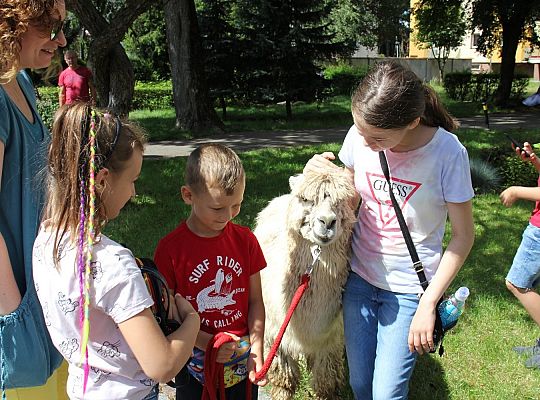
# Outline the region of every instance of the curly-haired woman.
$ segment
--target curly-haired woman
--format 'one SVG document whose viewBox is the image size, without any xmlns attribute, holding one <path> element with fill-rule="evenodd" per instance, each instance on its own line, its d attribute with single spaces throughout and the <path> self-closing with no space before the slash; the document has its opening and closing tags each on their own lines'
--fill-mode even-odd
<svg viewBox="0 0 540 400">
<path fill-rule="evenodd" d="M 34 90 L 30 78 L 23 70 L 27 68 L 44 68 L 49 66 L 57 48 L 65 46 L 66 42 L 62 29 L 66 13 L 64 0 L 0 0 L 0 7 L 0 338 L 0 391 L 12 388 L 26 388 L 6 391 L 10 399 L 59 399 L 56 376 L 44 386 L 30 389 L 25 387 L 44 385 L 63 359 L 55 350 L 48 336 L 41 308 L 38 302 L 32 278 L 31 264 L 33 243 L 37 233 L 43 201 L 44 185 L 38 180 L 45 165 L 46 151 L 50 136 L 37 111 Z"/>
</svg>

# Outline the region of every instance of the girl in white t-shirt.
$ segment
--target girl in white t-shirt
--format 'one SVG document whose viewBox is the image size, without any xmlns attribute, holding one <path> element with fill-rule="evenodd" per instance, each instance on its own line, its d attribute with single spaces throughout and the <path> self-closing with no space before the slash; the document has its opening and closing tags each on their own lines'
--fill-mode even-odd
<svg viewBox="0 0 540 400">
<path fill-rule="evenodd" d="M 140 174 L 143 158 L 144 135 L 137 127 L 116 117 L 91 109 L 88 104 L 79 103 L 62 107 L 56 114 L 48 158 L 48 195 L 45 217 L 34 245 L 33 260 L 34 281 L 47 326 L 53 342 L 69 364 L 67 391 L 70 399 L 157 399 L 156 381 L 166 382 L 175 377 L 190 356 L 199 328 L 199 317 L 188 301 L 178 295 L 170 302 L 176 319 L 181 323 L 180 328 L 168 336 L 164 336 L 150 309 L 153 302 L 131 252 L 101 233 L 104 224 L 115 217 L 135 193 L 135 182 Z"/>
<path fill-rule="evenodd" d="M 373 67 L 352 96 L 353 124 L 345 139 L 338 156 L 351 175 L 361 199 L 358 217 L 352 240 L 351 272 L 343 296 L 346 347 L 351 386 L 357 399 L 407 399 L 408 385 L 418 355 L 434 349 L 433 334 L 437 301 L 449 286 L 467 257 L 474 241 L 474 232 L 471 201 L 473 194 L 467 151 L 451 132 L 458 126 L 440 103 L 433 89 L 426 85 L 411 71 L 395 62 L 382 62 Z M 415 271 L 390 199 L 388 186 L 380 164 L 378 151 L 384 151 L 388 161 L 393 192 L 400 206 L 430 284 L 424 294 Z M 329 160 L 336 158 L 331 152 L 315 155 L 304 169 L 339 168 Z M 451 225 L 451 239 L 443 253 L 442 242 L 447 216 Z"/>
</svg>

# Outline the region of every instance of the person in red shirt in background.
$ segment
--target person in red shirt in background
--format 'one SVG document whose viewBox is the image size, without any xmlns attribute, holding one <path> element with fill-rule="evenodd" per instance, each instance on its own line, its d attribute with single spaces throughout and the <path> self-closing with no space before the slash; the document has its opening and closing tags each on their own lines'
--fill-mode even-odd
<svg viewBox="0 0 540 400">
<path fill-rule="evenodd" d="M 77 101 L 89 102 L 93 105 L 95 105 L 96 95 L 95 85 L 94 87 L 92 73 L 89 68 L 78 64 L 78 56 L 76 52 L 72 50 L 68 50 L 64 55 L 64 59 L 68 66 L 64 71 L 60 74 L 58 84 L 60 88 L 59 100 L 60 106 Z"/>
</svg>

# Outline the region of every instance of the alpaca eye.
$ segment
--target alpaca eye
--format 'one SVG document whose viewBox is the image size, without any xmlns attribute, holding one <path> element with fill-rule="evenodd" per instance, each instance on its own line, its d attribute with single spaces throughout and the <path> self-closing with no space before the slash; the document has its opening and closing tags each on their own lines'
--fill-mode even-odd
<svg viewBox="0 0 540 400">
<path fill-rule="evenodd" d="M 309 205 L 313 204 L 313 201 L 310 200 L 302 196 L 303 197 L 300 197 L 301 202 L 305 205 Z"/>
</svg>

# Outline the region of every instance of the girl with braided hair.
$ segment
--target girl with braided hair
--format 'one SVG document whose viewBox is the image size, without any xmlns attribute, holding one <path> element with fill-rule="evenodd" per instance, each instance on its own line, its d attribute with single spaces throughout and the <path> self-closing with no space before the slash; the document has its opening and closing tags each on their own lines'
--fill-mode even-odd
<svg viewBox="0 0 540 400">
<path fill-rule="evenodd" d="M 190 356 L 199 328 L 199 317 L 188 301 L 178 295 L 170 301 L 175 317 L 181 324 L 180 328 L 165 338 L 150 309 L 153 303 L 137 264 L 131 252 L 101 233 L 106 222 L 117 217 L 120 211 L 135 193 L 135 183 L 141 171 L 145 138 L 137 126 L 106 113 L 101 113 L 83 102 L 61 107 L 55 117 L 48 157 L 48 196 L 45 216 L 35 242 L 33 256 L 35 285 L 52 341 L 69 363 L 67 393 L 71 399 L 157 399 L 156 381 L 166 382 L 175 377 Z"/>
</svg>

